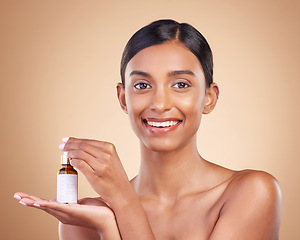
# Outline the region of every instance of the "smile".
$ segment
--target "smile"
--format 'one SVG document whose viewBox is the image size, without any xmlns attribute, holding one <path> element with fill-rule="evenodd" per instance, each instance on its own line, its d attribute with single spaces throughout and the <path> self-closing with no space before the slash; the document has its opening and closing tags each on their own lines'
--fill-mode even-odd
<svg viewBox="0 0 300 240">
<path fill-rule="evenodd" d="M 150 119 L 143 119 L 143 121 L 145 125 L 149 131 L 155 134 L 162 134 L 173 131 L 174 130 L 179 126 L 182 121 L 183 120 L 173 119 L 152 119 L 154 118 Z"/>
<path fill-rule="evenodd" d="M 180 122 L 178 121 L 166 121 L 162 122 L 150 121 L 146 121 L 148 125 L 153 126 L 151 127 L 156 127 L 161 128 L 174 126 Z"/>
</svg>

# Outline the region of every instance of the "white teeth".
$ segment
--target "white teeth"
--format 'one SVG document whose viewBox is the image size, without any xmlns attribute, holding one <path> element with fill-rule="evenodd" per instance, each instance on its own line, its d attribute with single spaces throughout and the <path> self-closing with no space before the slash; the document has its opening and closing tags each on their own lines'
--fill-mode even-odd
<svg viewBox="0 0 300 240">
<path fill-rule="evenodd" d="M 180 121 L 171 121 L 159 122 L 147 121 L 148 125 L 152 126 L 153 127 L 170 127 L 175 125 Z"/>
</svg>

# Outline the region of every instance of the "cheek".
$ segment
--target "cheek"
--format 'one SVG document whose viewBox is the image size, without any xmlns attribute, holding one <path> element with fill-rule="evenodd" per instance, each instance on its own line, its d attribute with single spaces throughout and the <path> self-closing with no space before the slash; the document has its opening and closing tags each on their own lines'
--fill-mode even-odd
<svg viewBox="0 0 300 240">
<path fill-rule="evenodd" d="M 178 98 L 175 100 L 177 104 L 175 105 L 179 106 L 179 108 L 184 114 L 193 116 L 196 118 L 202 115 L 203 110 L 205 105 L 205 96 L 196 92 L 194 93 L 196 94 L 190 94 L 184 97 Z"/>
<path fill-rule="evenodd" d="M 136 135 L 139 137 L 140 133 L 140 129 L 143 128 L 143 124 L 141 120 L 142 118 L 142 114 L 147 108 L 149 100 L 141 95 L 133 94 L 128 94 L 126 99 L 127 107 L 127 111 L 130 123 L 131 126 Z"/>
<path fill-rule="evenodd" d="M 137 137 L 141 140 L 143 137 L 143 133 L 142 128 L 143 130 L 143 124 L 141 120 L 142 118 L 142 114 L 145 109 L 145 106 L 147 106 L 148 102 L 145 98 L 138 95 L 131 94 L 131 95 L 128 94 L 129 97 L 126 98 L 127 107 L 127 111 L 129 119 L 130 124 L 132 129 Z"/>
<path fill-rule="evenodd" d="M 142 95 L 132 94 L 128 94 L 126 99 L 128 114 L 132 115 L 134 115 L 130 117 L 136 117 L 136 115 L 140 115 L 140 114 L 148 103 L 149 102 L 147 98 L 140 96 Z"/>
</svg>

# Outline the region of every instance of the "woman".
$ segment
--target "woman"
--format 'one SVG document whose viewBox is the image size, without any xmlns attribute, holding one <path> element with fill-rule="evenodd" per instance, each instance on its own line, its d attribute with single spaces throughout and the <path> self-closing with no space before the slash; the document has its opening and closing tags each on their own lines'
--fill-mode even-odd
<svg viewBox="0 0 300 240">
<path fill-rule="evenodd" d="M 126 240 L 141 239 L 145 240 L 192 239 L 214 240 L 241 239 L 271 240 L 278 239 L 281 207 L 281 192 L 276 179 L 267 173 L 253 170 L 233 171 L 211 163 L 202 158 L 197 150 L 196 135 L 203 114 L 208 114 L 213 110 L 217 102 L 219 91 L 217 84 L 213 82 L 213 64 L 211 50 L 204 37 L 194 28 L 188 24 L 180 24 L 172 20 L 161 20 L 152 23 L 136 32 L 126 45 L 121 62 L 121 82 L 117 87 L 118 98 L 122 109 L 129 117 L 133 129 L 140 141 L 141 163 L 138 175 L 129 181 L 113 144 L 101 141 L 72 138 L 64 138 L 60 149 L 67 152 L 72 161 L 72 165 L 83 173 L 100 198 L 79 200 L 79 204 L 62 204 L 45 200 L 23 193 L 16 193 L 15 196 L 22 204 L 43 210 L 60 220 L 60 239 L 121 239 Z"/>
</svg>

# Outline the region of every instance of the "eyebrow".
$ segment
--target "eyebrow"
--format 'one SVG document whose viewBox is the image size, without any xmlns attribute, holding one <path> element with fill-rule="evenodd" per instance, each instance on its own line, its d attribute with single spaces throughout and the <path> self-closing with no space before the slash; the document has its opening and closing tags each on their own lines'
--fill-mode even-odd
<svg viewBox="0 0 300 240">
<path fill-rule="evenodd" d="M 182 75 L 186 74 L 188 75 L 195 76 L 195 75 L 192 71 L 188 70 L 174 70 L 176 71 L 172 71 L 167 75 L 169 76 Z"/>
<path fill-rule="evenodd" d="M 192 71 L 188 70 L 175 70 L 168 73 L 169 78 L 170 77 L 178 75 L 182 75 L 186 74 L 188 75 L 195 76 L 195 75 Z M 149 73 L 141 71 L 135 70 L 131 72 L 129 76 L 136 75 L 140 75 L 146 77 L 151 77 L 151 75 Z"/>
<path fill-rule="evenodd" d="M 129 76 L 136 75 L 140 75 L 146 77 L 150 77 L 152 76 L 148 73 L 141 71 L 135 70 L 131 72 Z"/>
</svg>

